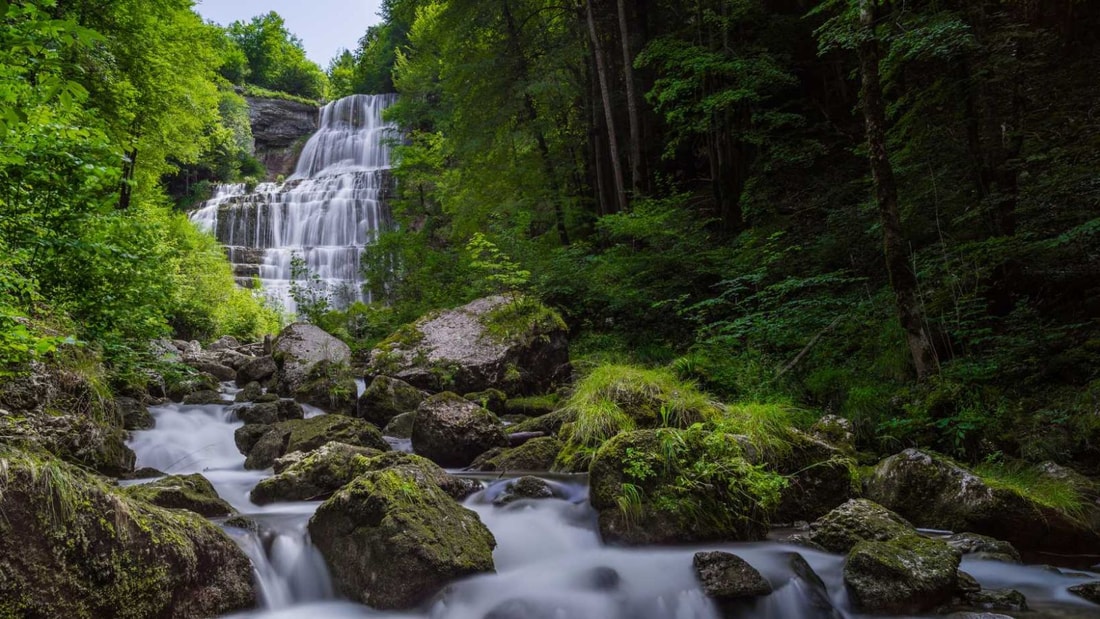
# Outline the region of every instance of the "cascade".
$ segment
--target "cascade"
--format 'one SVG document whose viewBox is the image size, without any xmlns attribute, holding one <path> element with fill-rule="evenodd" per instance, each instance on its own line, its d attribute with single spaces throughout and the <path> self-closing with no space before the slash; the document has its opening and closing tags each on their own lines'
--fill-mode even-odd
<svg viewBox="0 0 1100 619">
<path fill-rule="evenodd" d="M 395 126 L 382 120 L 382 111 L 395 101 L 396 95 L 354 95 L 329 103 L 320 110 L 319 130 L 305 144 L 293 176 L 284 183 L 262 183 L 250 191 L 242 184 L 216 186 L 214 196 L 190 216 L 197 225 L 214 233 L 227 248 L 240 284 L 250 286 L 253 277 L 259 279 L 266 293 L 290 311 L 296 310 L 289 295 L 294 257 L 301 258 L 311 275 L 319 276 L 336 307 L 371 299 L 363 291 L 359 264 L 364 250 L 387 224 L 386 195 L 391 182 L 388 138 L 393 138 Z"/>
</svg>

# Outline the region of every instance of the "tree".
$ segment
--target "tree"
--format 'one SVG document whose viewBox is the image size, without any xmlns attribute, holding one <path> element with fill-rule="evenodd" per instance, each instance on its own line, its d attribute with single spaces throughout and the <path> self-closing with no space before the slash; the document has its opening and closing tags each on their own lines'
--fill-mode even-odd
<svg viewBox="0 0 1100 619">
<path fill-rule="evenodd" d="M 282 17 L 273 11 L 264 15 L 255 17 L 249 22 L 236 21 L 227 28 L 227 32 L 248 59 L 248 81 L 258 86 L 314 99 L 325 98 L 328 85 L 326 75 L 316 64 L 308 60 L 300 40 L 288 30 Z"/>
</svg>

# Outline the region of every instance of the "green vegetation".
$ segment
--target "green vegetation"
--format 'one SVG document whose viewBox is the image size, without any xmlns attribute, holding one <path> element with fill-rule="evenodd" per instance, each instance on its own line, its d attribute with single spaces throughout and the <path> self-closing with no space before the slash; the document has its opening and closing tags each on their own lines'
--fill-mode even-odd
<svg viewBox="0 0 1100 619">
<path fill-rule="evenodd" d="M 1038 504 L 1059 512 L 1077 521 L 1086 521 L 1088 501 L 1071 480 L 1059 478 L 1044 474 L 1035 468 L 1022 463 L 983 463 L 973 469 L 990 487 L 1010 490 Z"/>
<path fill-rule="evenodd" d="M 226 54 L 234 60 L 230 64 L 229 74 L 256 87 L 300 97 L 309 102 L 315 102 L 326 97 L 329 81 L 321 68 L 307 59 L 300 40 L 288 30 L 282 17 L 273 11 L 263 15 L 257 16 L 248 22 L 234 22 L 226 30 L 229 40 Z M 242 55 L 246 64 L 240 63 Z"/>
</svg>

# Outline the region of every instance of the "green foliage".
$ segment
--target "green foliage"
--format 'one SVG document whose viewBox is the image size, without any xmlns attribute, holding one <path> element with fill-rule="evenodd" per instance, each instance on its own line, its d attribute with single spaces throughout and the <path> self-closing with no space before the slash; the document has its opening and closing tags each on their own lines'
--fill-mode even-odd
<svg viewBox="0 0 1100 619">
<path fill-rule="evenodd" d="M 257 17 L 246 23 L 241 21 L 235 22 L 226 29 L 228 35 L 248 60 L 247 78 L 250 83 L 265 89 L 284 92 L 314 100 L 325 98 L 328 88 L 328 80 L 321 68 L 307 59 L 300 40 L 288 30 L 282 17 L 273 11 Z"/>
<path fill-rule="evenodd" d="M 470 269 L 482 276 L 492 293 L 510 293 L 515 297 L 529 281 L 531 273 L 523 269 L 482 234 L 478 231 L 467 244 L 466 249 L 471 258 Z"/>
<path fill-rule="evenodd" d="M 538 338 L 546 338 L 551 332 L 565 332 L 569 329 L 558 313 L 537 300 L 526 296 L 513 297 L 511 302 L 501 304 L 483 315 L 480 319 L 490 337 L 502 342 L 512 342 L 519 341 L 526 345 Z"/>
<path fill-rule="evenodd" d="M 1072 480 L 1060 478 L 1046 474 L 1032 466 L 1018 462 L 1011 463 L 988 461 L 976 467 L 975 471 L 990 487 L 1008 489 L 1041 505 L 1055 510 L 1080 521 L 1085 521 L 1088 513 L 1088 501 L 1074 484 Z"/>
<path fill-rule="evenodd" d="M 299 319 L 316 325 L 330 309 L 332 292 L 326 282 L 317 274 L 310 270 L 305 259 L 295 252 L 291 258 L 291 281 L 289 293 L 296 306 L 296 312 Z"/>
</svg>

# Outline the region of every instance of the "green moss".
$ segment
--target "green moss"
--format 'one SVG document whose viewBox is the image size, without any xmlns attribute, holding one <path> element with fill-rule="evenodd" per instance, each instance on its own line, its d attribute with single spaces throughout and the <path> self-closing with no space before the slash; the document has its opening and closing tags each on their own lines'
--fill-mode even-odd
<svg viewBox="0 0 1100 619">
<path fill-rule="evenodd" d="M 974 472 L 981 477 L 984 482 L 992 488 L 1009 490 L 1035 503 L 1059 512 L 1076 522 L 1087 523 L 1088 509 L 1088 502 L 1072 480 L 1044 475 L 1042 471 L 1024 464 L 985 463 L 975 467 Z"/>
<path fill-rule="evenodd" d="M 485 328 L 486 335 L 498 343 L 508 343 L 517 342 L 525 346 L 540 338 L 547 338 L 552 333 L 568 333 L 568 327 L 559 314 L 536 299 L 530 297 L 520 296 L 500 305 L 480 316 L 480 322 Z"/>
<path fill-rule="evenodd" d="M 199 473 L 185 476 L 170 476 L 150 483 L 131 486 L 124 489 L 124 493 L 137 499 L 162 507 L 174 509 L 185 509 L 207 517 L 219 517 L 232 515 L 236 512 L 231 506 L 219 497 L 212 484 Z"/>
<path fill-rule="evenodd" d="M 389 336 L 383 340 L 378 344 L 378 348 L 389 351 L 410 350 L 414 348 L 424 340 L 424 333 L 420 330 L 416 323 L 410 323 L 400 327 Z"/>
<path fill-rule="evenodd" d="M 543 395 L 515 398 L 508 399 L 504 404 L 504 413 L 522 415 L 533 417 L 538 417 L 553 412 L 557 407 L 560 399 L 557 393 Z"/>
</svg>

